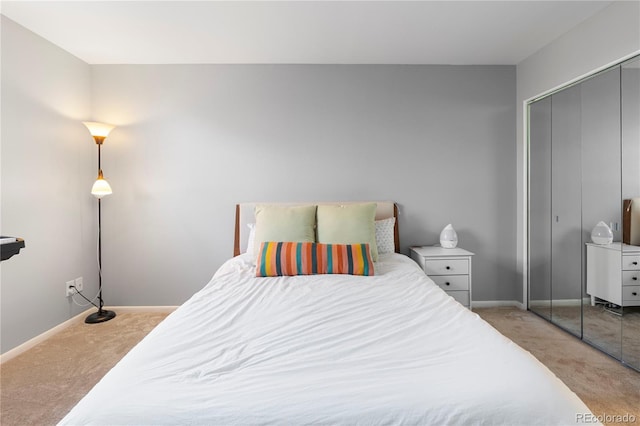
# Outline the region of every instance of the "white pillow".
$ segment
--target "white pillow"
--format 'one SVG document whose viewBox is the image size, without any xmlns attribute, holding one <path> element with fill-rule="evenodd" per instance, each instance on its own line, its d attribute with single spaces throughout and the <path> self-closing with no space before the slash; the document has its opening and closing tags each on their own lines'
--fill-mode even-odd
<svg viewBox="0 0 640 426">
<path fill-rule="evenodd" d="M 249 235 L 247 245 L 246 253 L 253 255 L 254 251 L 255 231 L 255 223 L 248 223 L 247 225 L 249 229 Z"/>
<path fill-rule="evenodd" d="M 391 217 L 391 218 L 375 221 L 375 225 L 376 243 L 379 255 L 380 254 L 392 253 L 395 252 L 395 232 L 394 234 L 395 217 Z"/>
</svg>

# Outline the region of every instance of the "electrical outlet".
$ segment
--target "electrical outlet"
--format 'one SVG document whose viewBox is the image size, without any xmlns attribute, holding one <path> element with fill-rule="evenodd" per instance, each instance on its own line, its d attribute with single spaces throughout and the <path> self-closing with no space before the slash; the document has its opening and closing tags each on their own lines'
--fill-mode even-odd
<svg viewBox="0 0 640 426">
<path fill-rule="evenodd" d="M 65 282 L 65 286 L 66 296 L 68 297 L 73 295 L 74 293 L 75 295 L 75 291 L 73 287 L 75 286 L 75 281 L 73 280 Z"/>
<path fill-rule="evenodd" d="M 75 279 L 75 289 L 79 292 L 83 290 L 83 277 L 80 277 Z"/>
</svg>

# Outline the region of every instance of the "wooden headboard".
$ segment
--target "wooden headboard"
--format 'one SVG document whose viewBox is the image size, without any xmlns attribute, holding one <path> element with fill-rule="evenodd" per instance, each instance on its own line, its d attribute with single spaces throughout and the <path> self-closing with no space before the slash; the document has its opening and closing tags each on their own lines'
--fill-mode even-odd
<svg viewBox="0 0 640 426">
<path fill-rule="evenodd" d="M 256 204 L 304 205 L 308 205 L 312 204 L 317 205 L 330 204 L 328 205 L 361 203 L 365 201 L 360 201 L 356 202 L 311 202 L 289 203 L 244 203 L 236 205 L 234 244 L 234 256 L 244 253 L 246 249 L 249 231 L 247 224 L 256 222 L 254 213 Z M 393 202 L 385 201 L 383 202 L 374 202 L 377 204 L 375 220 L 380 220 L 395 217 L 394 236 L 395 251 L 399 253 L 400 251 L 398 224 L 398 206 Z"/>
</svg>

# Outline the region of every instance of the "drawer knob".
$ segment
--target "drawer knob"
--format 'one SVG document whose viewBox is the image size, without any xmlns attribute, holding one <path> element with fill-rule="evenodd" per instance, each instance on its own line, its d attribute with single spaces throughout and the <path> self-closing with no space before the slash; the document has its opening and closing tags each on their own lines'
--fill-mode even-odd
<svg viewBox="0 0 640 426">
<path fill-rule="evenodd" d="M 637 296 L 637 292 L 632 292 L 633 297 L 634 296 Z"/>
<path fill-rule="evenodd" d="M 450 282 L 445 282 L 445 285 L 449 286 L 450 284 Z"/>
<path fill-rule="evenodd" d="M 446 266 L 446 268 L 445 269 L 449 270 L 452 268 L 450 266 Z"/>
<path fill-rule="evenodd" d="M 637 278 L 639 277 L 635 276 L 631 278 L 633 279 L 632 280 L 636 281 L 639 279 Z"/>
<path fill-rule="evenodd" d="M 639 262 L 636 261 L 632 262 L 632 265 L 638 265 L 638 263 Z"/>
</svg>

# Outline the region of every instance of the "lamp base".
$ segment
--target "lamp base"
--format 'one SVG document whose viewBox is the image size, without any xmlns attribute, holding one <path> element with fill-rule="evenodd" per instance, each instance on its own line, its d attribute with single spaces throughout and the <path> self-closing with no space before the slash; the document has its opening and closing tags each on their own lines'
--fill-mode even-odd
<svg viewBox="0 0 640 426">
<path fill-rule="evenodd" d="M 116 317 L 115 311 L 104 310 L 100 310 L 97 312 L 93 313 L 86 317 L 85 323 L 90 324 L 100 323 L 108 321 Z"/>
</svg>

